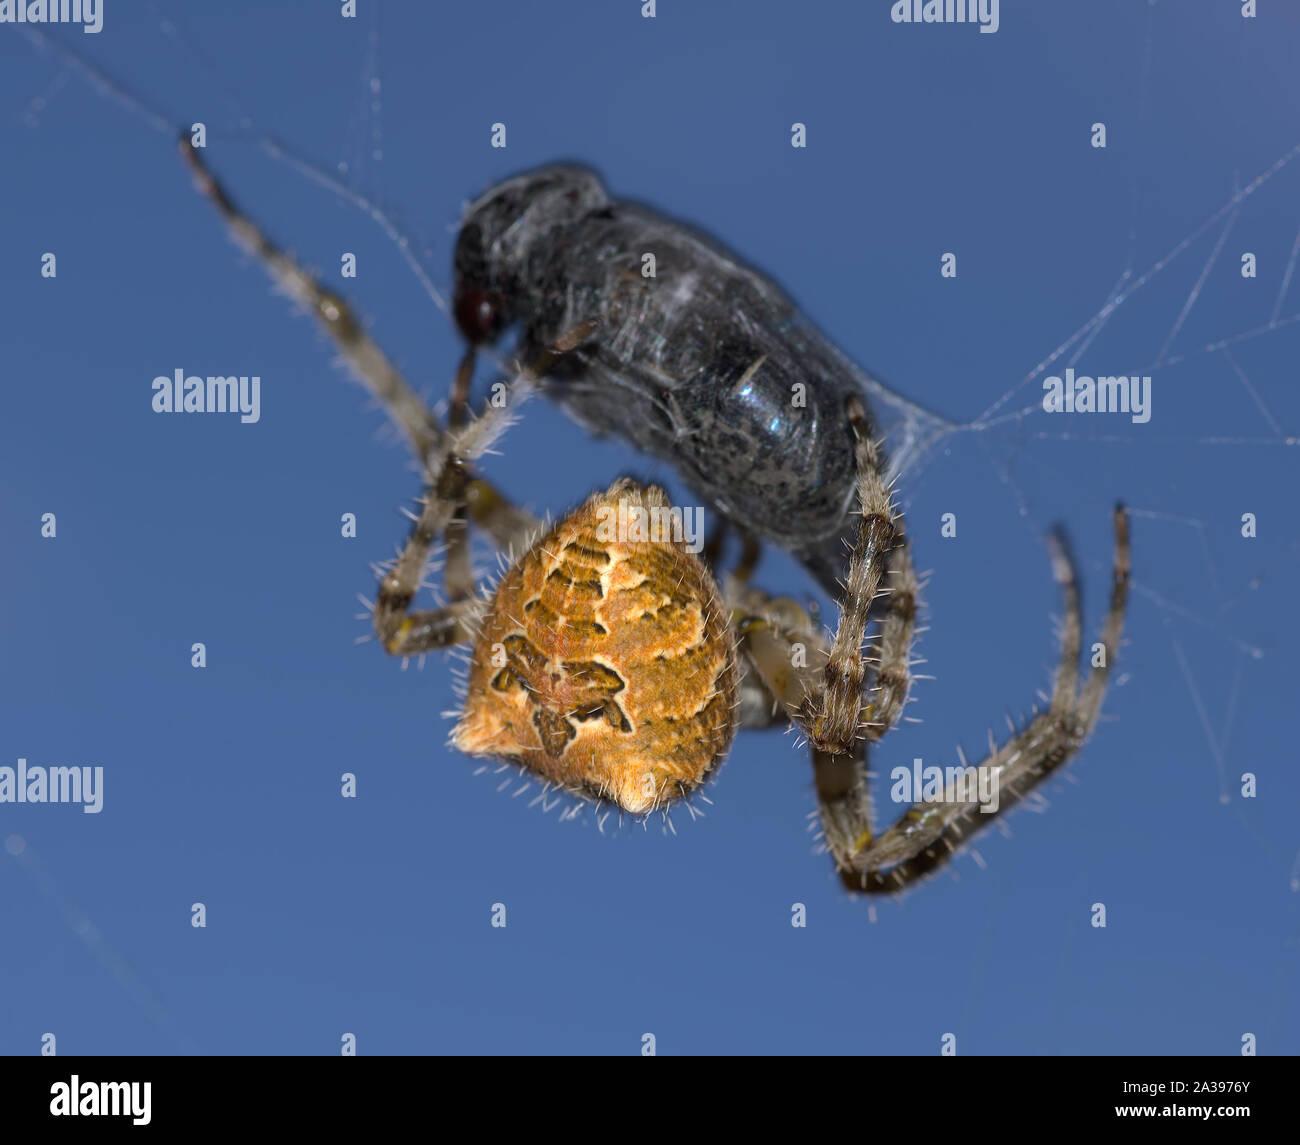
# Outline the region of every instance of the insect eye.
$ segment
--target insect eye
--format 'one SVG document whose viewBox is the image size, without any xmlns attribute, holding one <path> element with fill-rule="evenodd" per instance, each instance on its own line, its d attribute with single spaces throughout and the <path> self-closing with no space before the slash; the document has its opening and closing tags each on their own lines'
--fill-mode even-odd
<svg viewBox="0 0 1300 1145">
<path fill-rule="evenodd" d="M 472 288 L 466 288 L 457 292 L 454 305 L 456 322 L 467 340 L 475 344 L 493 341 L 501 331 L 501 299 L 496 293 Z"/>
</svg>

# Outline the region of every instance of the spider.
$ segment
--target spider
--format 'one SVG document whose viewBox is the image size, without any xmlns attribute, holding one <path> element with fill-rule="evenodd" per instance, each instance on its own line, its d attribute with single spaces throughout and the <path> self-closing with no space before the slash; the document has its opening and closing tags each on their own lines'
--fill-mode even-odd
<svg viewBox="0 0 1300 1145">
<path fill-rule="evenodd" d="M 1113 513 L 1115 552 L 1109 610 L 1091 672 L 1080 680 L 1082 625 L 1074 564 L 1061 535 L 1048 535 L 1051 567 L 1065 602 L 1060 657 L 1048 706 L 977 766 L 1000 790 L 995 810 L 974 796 L 971 785 L 951 781 L 939 798 L 916 803 L 880 835 L 873 828 L 866 752 L 898 722 L 908 697 L 919 588 L 900 515 L 884 476 L 887 467 L 859 393 L 837 394 L 851 437 L 853 525 L 838 622 L 829 639 L 809 609 L 751 583 L 759 549 L 749 535 L 739 564 L 718 582 L 713 567 L 720 547 L 712 541 L 701 560 L 679 537 L 609 528 L 612 519 L 672 520 L 666 492 L 624 477 L 548 529 L 471 471 L 529 396 L 564 367 L 596 331 L 593 320 L 577 321 L 544 344 L 525 337 L 506 391 L 469 416 L 475 345 L 494 336 L 507 316 L 505 296 L 476 288 L 458 290 L 455 315 L 470 342 L 452 383 L 445 425 L 417 396 L 344 300 L 308 273 L 240 210 L 182 134 L 180 148 L 201 190 L 219 210 L 234 238 L 262 261 L 277 285 L 318 317 L 349 365 L 402 429 L 425 472 L 426 486 L 405 547 L 382 575 L 372 614 L 373 630 L 387 653 L 403 657 L 469 646 L 467 697 L 451 741 L 462 753 L 507 759 L 569 794 L 641 817 L 689 797 L 716 774 L 739 728 L 797 728 L 811 749 L 814 784 L 825 843 L 843 885 L 852 892 L 902 892 L 944 865 L 964 840 L 1025 796 L 1078 752 L 1095 727 L 1121 637 L 1130 572 L 1128 516 L 1121 505 Z M 479 590 L 470 571 L 469 530 L 474 524 L 513 558 L 494 590 Z M 424 572 L 438 543 L 444 545 L 444 607 L 413 610 Z M 873 622 L 876 639 L 863 648 Z"/>
</svg>

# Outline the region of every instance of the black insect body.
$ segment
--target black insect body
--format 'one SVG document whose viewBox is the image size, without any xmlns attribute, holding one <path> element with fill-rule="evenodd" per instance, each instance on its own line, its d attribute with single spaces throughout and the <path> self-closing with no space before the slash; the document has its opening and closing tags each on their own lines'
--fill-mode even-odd
<svg viewBox="0 0 1300 1145">
<path fill-rule="evenodd" d="M 800 559 L 826 590 L 838 596 L 856 526 L 854 433 L 845 409 L 850 395 L 867 402 L 854 369 L 774 284 L 700 234 L 641 205 L 611 201 L 596 174 L 575 166 L 551 166 L 503 181 L 471 205 L 461 227 L 455 253 L 455 313 L 463 334 L 473 344 L 495 341 L 510 327 L 519 327 L 521 361 L 545 354 L 573 330 L 590 330 L 584 340 L 549 363 L 543 390 L 580 423 L 595 433 L 616 435 L 669 464 L 725 519 L 752 537 L 769 540 Z"/>
</svg>

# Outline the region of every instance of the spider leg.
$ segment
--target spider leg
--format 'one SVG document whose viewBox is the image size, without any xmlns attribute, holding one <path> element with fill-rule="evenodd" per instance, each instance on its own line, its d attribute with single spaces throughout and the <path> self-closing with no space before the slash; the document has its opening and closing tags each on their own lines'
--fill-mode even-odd
<svg viewBox="0 0 1300 1145">
<path fill-rule="evenodd" d="M 1104 654 L 1101 662 L 1093 667 L 1083 687 L 1076 710 L 1078 718 L 1084 727 L 1090 730 L 1098 718 L 1109 678 L 1110 669 L 1120 642 L 1124 620 L 1131 568 L 1128 517 L 1122 505 L 1115 509 L 1116 561 L 1108 613 L 1102 635 L 1102 641 Z"/>
<path fill-rule="evenodd" d="M 855 849 L 862 840 L 871 838 L 874 823 L 867 765 L 870 744 L 864 739 L 854 740 L 851 752 L 835 754 L 812 747 L 814 784 L 824 839 L 845 884 L 856 890 L 877 890 L 864 876 L 845 869 L 855 856 Z"/>
<path fill-rule="evenodd" d="M 449 600 L 454 604 L 473 596 L 476 591 L 470 560 L 468 519 L 461 513 L 464 509 L 510 552 L 524 552 L 538 531 L 539 523 L 531 515 L 508 504 L 486 482 L 472 481 L 465 484 L 454 515 L 448 522 L 445 533 L 444 582 Z M 469 416 L 469 395 L 476 357 L 475 348 L 471 345 L 463 356 L 454 378 L 449 400 L 448 429 L 453 436 L 464 428 Z M 594 330 L 595 324 L 587 321 L 568 331 L 554 344 L 534 351 L 524 375 L 532 382 L 543 376 L 555 360 L 584 342 Z M 508 405 L 511 386 L 508 382 L 506 392 L 498 401 L 498 408 Z"/>
<path fill-rule="evenodd" d="M 464 514 L 468 504 L 463 498 L 457 506 L 457 513 L 449 522 L 445 533 L 444 585 L 448 599 L 454 603 L 474 595 L 475 585 L 472 571 L 468 522 Z M 450 393 L 447 421 L 449 431 L 455 433 L 464 427 L 469 417 L 469 395 L 476 355 L 472 345 L 466 351 L 457 370 Z"/>
<path fill-rule="evenodd" d="M 865 789 L 865 766 L 814 749 L 814 769 L 826 838 L 844 884 L 854 891 L 893 892 L 903 890 L 947 862 L 959 844 L 1016 803 L 1075 754 L 1091 734 L 1097 718 L 1122 631 L 1130 574 L 1129 519 L 1121 506 L 1114 513 L 1115 554 L 1109 612 L 1102 632 L 1102 657 L 1078 689 L 1081 625 L 1075 569 L 1059 537 L 1049 538 L 1054 575 L 1064 594 L 1066 615 L 1062 631 L 1062 652 L 1049 708 L 1033 717 L 1023 730 L 992 752 L 974 771 L 988 776 L 997 797 L 996 803 L 981 801 L 970 770 L 945 789 L 942 802 L 920 802 L 906 811 L 893 826 L 877 838 L 872 835 Z"/>
<path fill-rule="evenodd" d="M 889 556 L 891 582 L 887 607 L 880 623 L 879 657 L 871 684 L 868 709 L 872 718 L 865 735 L 853 739 L 850 752 L 837 754 L 813 748 L 814 781 L 824 833 L 833 855 L 849 854 L 864 835 L 870 836 L 873 822 L 867 770 L 868 746 L 883 737 L 903 711 L 910 682 L 909 665 L 919 590 L 905 539 Z M 764 729 L 781 722 L 781 712 L 795 712 L 807 694 L 820 687 L 829 653 L 806 614 L 794 608 L 793 602 L 766 601 L 753 589 L 745 600 L 752 610 L 734 618 L 746 673 L 742 678 L 741 726 Z M 802 646 L 805 655 L 795 655 Z"/>
<path fill-rule="evenodd" d="M 746 670 L 741 687 L 761 688 L 765 698 L 762 706 L 748 705 L 757 713 L 753 719 L 742 719 L 742 726 L 767 727 L 777 723 L 787 725 L 805 697 L 819 686 L 829 653 L 825 643 L 805 609 L 791 598 L 772 598 L 759 589 L 738 590 L 733 581 L 728 583 L 728 593 L 732 614 L 732 625 Z"/>
<path fill-rule="evenodd" d="M 841 608 L 840 619 L 820 686 L 804 697 L 795 716 L 816 749 L 833 754 L 848 754 L 862 733 L 864 718 L 863 685 L 867 670 L 862 647 L 870 612 L 884 573 L 887 556 L 899 536 L 894 509 L 879 472 L 880 457 L 871 439 L 864 409 L 856 396 L 848 400 L 848 416 L 854 430 L 858 496 L 861 516 L 857 541 L 853 550 Z"/>
<path fill-rule="evenodd" d="M 911 682 L 910 667 L 920 589 L 912 563 L 906 536 L 902 536 L 888 558 L 890 576 L 885 611 L 879 622 L 878 654 L 868 692 L 866 738 L 870 743 L 880 740 L 895 726 L 905 707 Z"/>
<path fill-rule="evenodd" d="M 447 434 L 439 463 L 429 466 L 429 482 L 421 502 L 421 510 L 394 565 L 381 580 L 373 615 L 374 630 L 385 650 L 394 655 L 408 656 L 471 641 L 484 606 L 482 598 L 470 593 L 452 601 L 447 607 L 413 613 L 409 611 L 418 591 L 433 544 L 446 533 L 454 516 L 465 503 L 470 478 L 467 462 L 481 455 L 504 428 L 507 420 L 506 407 L 488 404 L 480 417 Z"/>
<path fill-rule="evenodd" d="M 448 428 L 437 460 L 428 465 L 428 483 L 422 501 L 421 511 L 393 568 L 382 578 L 373 615 L 374 630 L 385 650 L 394 655 L 409 656 L 471 641 L 487 602 L 473 591 L 467 575 L 463 581 L 448 580 L 448 592 L 457 593 L 447 607 L 410 613 L 433 545 L 439 536 L 446 536 L 457 514 L 466 503 L 471 482 L 468 464 L 485 453 L 510 423 L 514 407 L 527 397 L 553 360 L 589 335 L 589 323 L 565 333 L 554 345 L 537 354 L 531 364 L 520 369 L 503 396 L 488 399 L 478 419 L 466 420 L 464 409 L 455 418 L 464 424 Z M 463 364 L 454 389 L 454 403 L 466 404 L 468 387 L 467 372 L 473 367 Z"/>
<path fill-rule="evenodd" d="M 237 243 L 259 259 L 278 287 L 317 317 L 355 376 L 384 407 L 393 423 L 404 433 L 415 456 L 427 467 L 445 447 L 445 432 L 434 415 L 371 336 L 349 304 L 299 265 L 292 255 L 274 243 L 249 216 L 240 209 L 188 139 L 183 131 L 178 140 L 179 151 L 196 179 L 197 188 L 217 209 Z M 513 506 L 484 480 L 473 481 L 467 500 L 471 514 L 501 548 L 534 531 L 538 523 L 529 514 Z"/>
<path fill-rule="evenodd" d="M 766 727 L 776 722 L 775 713 L 783 711 L 797 722 L 797 714 L 810 695 L 815 695 L 823 686 L 829 652 L 810 613 L 790 599 L 774 599 L 734 578 L 728 580 L 727 594 L 741 650 L 749 670 L 742 686 L 766 690 L 769 715 L 761 720 L 741 720 L 745 726 Z M 911 681 L 910 662 L 920 590 L 905 536 L 901 536 L 887 559 L 889 578 L 885 610 L 879 621 L 878 654 L 873 658 L 863 714 L 870 717 L 855 740 L 864 739 L 869 743 L 881 739 L 897 722 L 906 704 Z M 757 708 L 748 703 L 745 710 Z"/>
</svg>

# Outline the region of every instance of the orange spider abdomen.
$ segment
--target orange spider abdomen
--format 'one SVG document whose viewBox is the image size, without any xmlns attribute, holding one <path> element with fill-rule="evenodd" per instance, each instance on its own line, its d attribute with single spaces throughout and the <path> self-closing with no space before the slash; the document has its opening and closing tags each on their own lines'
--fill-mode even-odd
<svg viewBox="0 0 1300 1145">
<path fill-rule="evenodd" d="M 695 791 L 725 754 L 734 735 L 739 683 L 735 643 L 722 600 L 709 570 L 686 546 L 680 535 L 666 536 L 670 505 L 662 489 L 625 480 L 592 497 L 532 546 L 504 575 L 487 609 L 471 657 L 466 704 L 451 740 L 462 753 L 509 758 L 564 789 L 611 801 L 634 815 Z M 628 521 L 651 522 L 651 540 L 643 530 L 623 528 Z"/>
</svg>

